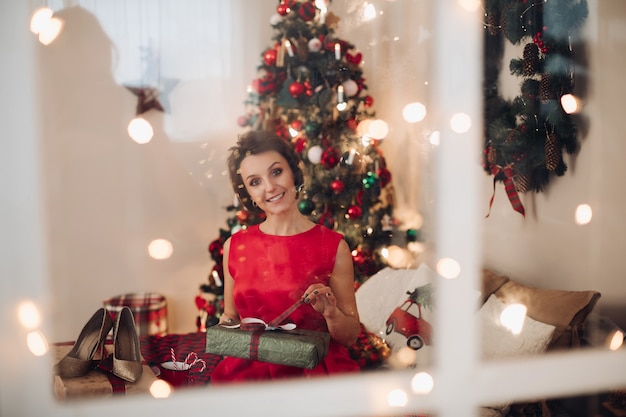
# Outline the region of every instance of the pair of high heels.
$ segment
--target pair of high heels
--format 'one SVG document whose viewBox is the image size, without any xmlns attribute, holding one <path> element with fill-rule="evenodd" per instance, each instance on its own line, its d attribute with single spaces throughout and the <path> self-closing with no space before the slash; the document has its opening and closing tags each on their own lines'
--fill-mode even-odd
<svg viewBox="0 0 626 417">
<path fill-rule="evenodd" d="M 132 310 L 124 306 L 113 321 L 108 311 L 104 308 L 99 308 L 85 325 L 81 331 L 78 338 L 72 348 L 54 367 L 55 374 L 65 378 L 84 376 L 91 368 L 96 352 L 101 351 L 103 358 L 105 339 L 113 328 L 113 348 L 111 372 L 118 377 L 129 382 L 135 382 L 141 377 L 143 370 L 139 342 Z"/>
</svg>

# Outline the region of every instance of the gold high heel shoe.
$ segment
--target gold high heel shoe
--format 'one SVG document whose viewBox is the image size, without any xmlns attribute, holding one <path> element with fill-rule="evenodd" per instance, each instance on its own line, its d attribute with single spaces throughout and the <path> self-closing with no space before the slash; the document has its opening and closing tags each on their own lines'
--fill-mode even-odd
<svg viewBox="0 0 626 417">
<path fill-rule="evenodd" d="M 132 312 L 129 307 L 123 307 L 117 315 L 114 326 L 113 333 L 113 345 L 114 349 L 112 365 L 112 373 L 120 378 L 130 382 L 135 382 L 141 377 L 143 370 L 141 359 L 140 347 L 134 319 Z"/>
<path fill-rule="evenodd" d="M 81 376 L 85 374 L 89 371 L 95 353 L 99 347 L 103 349 L 105 338 L 113 326 L 113 322 L 107 310 L 103 308 L 99 308 L 82 329 L 78 338 L 70 351 L 54 366 L 54 373 L 62 377 L 69 378 Z"/>
</svg>

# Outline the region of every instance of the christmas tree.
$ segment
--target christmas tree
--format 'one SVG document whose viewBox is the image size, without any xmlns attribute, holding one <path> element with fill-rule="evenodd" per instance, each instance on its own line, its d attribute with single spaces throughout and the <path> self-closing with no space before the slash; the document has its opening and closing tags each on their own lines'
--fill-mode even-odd
<svg viewBox="0 0 626 417">
<path fill-rule="evenodd" d="M 273 29 L 272 43 L 261 55 L 257 75 L 248 91 L 244 114 L 237 121 L 242 128 L 270 130 L 294 145 L 304 164 L 305 186 L 299 209 L 313 221 L 343 234 L 352 251 L 355 269 L 355 287 L 387 265 L 389 248 L 417 239 L 417 231 L 411 229 L 402 233 L 397 232 L 393 214 L 393 191 L 390 172 L 378 142 L 388 134 L 385 121 L 375 119 L 374 99 L 369 95 L 361 67 L 362 55 L 351 42 L 334 35 L 339 18 L 327 10 L 331 0 L 281 0 L 270 23 Z M 227 226 L 209 246 L 209 253 L 215 264 L 206 284 L 201 285 L 201 292 L 219 300 L 223 275 L 223 244 L 228 237 L 240 229 L 263 221 L 263 217 L 249 212 L 235 202 L 226 209 L 234 214 L 227 221 Z M 208 326 L 215 322 L 219 313 L 199 295 L 197 299 L 198 308 L 203 311 L 208 307 L 211 313 L 199 319 L 199 328 L 208 318 Z"/>
</svg>

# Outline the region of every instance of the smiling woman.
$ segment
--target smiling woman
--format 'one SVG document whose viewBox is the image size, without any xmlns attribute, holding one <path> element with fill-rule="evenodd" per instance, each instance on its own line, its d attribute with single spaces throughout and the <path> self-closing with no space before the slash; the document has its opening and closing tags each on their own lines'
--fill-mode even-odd
<svg viewBox="0 0 626 417">
<path fill-rule="evenodd" d="M 360 329 L 353 284 L 354 274 L 351 255 L 347 244 L 340 234 L 314 223 L 299 211 L 298 202 L 303 176 L 298 155 L 289 143 L 272 133 L 263 131 L 251 131 L 239 137 L 236 146 L 232 148 L 228 163 L 234 192 L 247 208 L 264 212 L 265 220 L 261 223 L 244 229 L 232 235 L 224 244 L 224 312 L 220 318 L 220 324 L 229 326 L 252 318 L 270 323 L 297 302 L 305 303 L 288 316 L 299 328 L 327 333 L 332 337 L 328 351 L 320 364 L 310 370 L 272 363 L 227 357 L 216 367 L 211 376 L 212 384 L 237 381 L 262 380 L 352 372 L 359 371 L 359 366 L 350 356 L 348 348 L 355 342 Z M 283 356 L 289 356 L 290 352 L 286 350 Z"/>
</svg>

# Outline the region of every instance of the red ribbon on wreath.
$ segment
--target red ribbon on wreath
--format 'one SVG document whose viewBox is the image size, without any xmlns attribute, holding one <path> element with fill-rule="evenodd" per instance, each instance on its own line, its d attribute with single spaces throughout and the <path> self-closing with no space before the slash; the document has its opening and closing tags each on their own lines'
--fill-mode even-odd
<svg viewBox="0 0 626 417">
<path fill-rule="evenodd" d="M 493 165 L 491 169 L 494 176 L 494 190 L 489 205 L 489 211 L 485 217 L 489 217 L 494 199 L 495 196 L 497 176 L 502 173 L 505 177 L 504 182 L 506 192 L 513 209 L 521 214 L 525 217 L 525 210 L 523 205 L 520 200 L 519 195 L 515 187 L 513 180 L 514 172 L 511 164 L 504 167 Z"/>
</svg>

